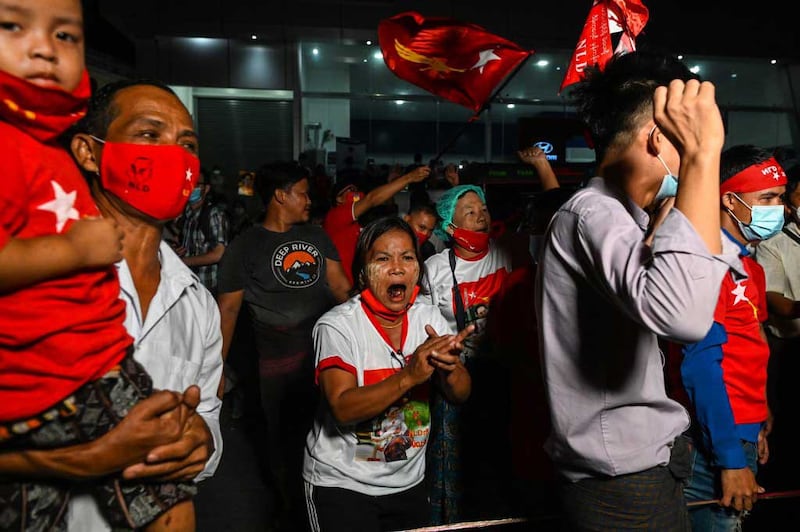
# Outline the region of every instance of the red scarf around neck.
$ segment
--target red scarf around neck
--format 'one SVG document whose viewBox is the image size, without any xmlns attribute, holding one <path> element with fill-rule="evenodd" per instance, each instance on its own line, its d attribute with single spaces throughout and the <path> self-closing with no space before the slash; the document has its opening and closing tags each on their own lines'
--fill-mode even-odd
<svg viewBox="0 0 800 532">
<path fill-rule="evenodd" d="M 84 70 L 79 86 L 70 93 L 61 89 L 41 87 L 0 70 L 0 119 L 18 128 L 41 142 L 49 142 L 55 139 L 86 114 L 88 102 L 91 95 L 91 86 L 88 71 Z"/>
<path fill-rule="evenodd" d="M 377 316 L 389 321 L 393 321 L 406 314 L 407 310 L 412 306 L 419 292 L 419 286 L 415 286 L 408 304 L 402 311 L 394 311 L 388 308 L 376 298 L 369 288 L 364 289 L 361 293 L 361 301 L 368 311 Z"/>
</svg>

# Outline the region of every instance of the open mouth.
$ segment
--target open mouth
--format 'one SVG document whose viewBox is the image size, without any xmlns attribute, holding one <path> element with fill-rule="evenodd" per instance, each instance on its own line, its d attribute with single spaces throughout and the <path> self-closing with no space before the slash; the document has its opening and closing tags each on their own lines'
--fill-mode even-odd
<svg viewBox="0 0 800 532">
<path fill-rule="evenodd" d="M 390 301 L 395 302 L 400 302 L 404 301 L 407 289 L 406 284 L 391 284 L 387 290 L 387 294 Z"/>
</svg>

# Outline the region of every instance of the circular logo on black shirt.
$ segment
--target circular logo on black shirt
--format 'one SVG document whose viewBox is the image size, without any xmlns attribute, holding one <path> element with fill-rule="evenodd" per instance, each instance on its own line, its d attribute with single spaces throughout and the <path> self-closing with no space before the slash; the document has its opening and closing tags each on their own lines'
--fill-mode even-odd
<svg viewBox="0 0 800 532">
<path fill-rule="evenodd" d="M 273 273 L 278 281 L 285 286 L 292 288 L 301 288 L 313 285 L 319 278 L 323 258 L 317 247 L 310 243 L 303 241 L 292 241 L 280 245 L 274 252 L 271 263 Z"/>
</svg>

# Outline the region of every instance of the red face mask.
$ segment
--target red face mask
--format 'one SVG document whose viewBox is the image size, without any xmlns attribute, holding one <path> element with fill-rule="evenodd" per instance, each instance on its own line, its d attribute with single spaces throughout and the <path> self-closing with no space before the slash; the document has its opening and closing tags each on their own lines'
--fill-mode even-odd
<svg viewBox="0 0 800 532">
<path fill-rule="evenodd" d="M 422 233 L 415 230 L 414 232 L 417 238 L 418 242 L 420 246 L 425 243 L 428 239 L 430 235 L 426 233 Z"/>
<path fill-rule="evenodd" d="M 199 159 L 180 145 L 155 145 L 107 142 L 97 139 L 105 144 L 101 160 L 100 178 L 103 188 L 112 193 L 131 206 L 158 220 L 170 220 L 181 214 L 198 179 L 200 167 Z"/>
<path fill-rule="evenodd" d="M 452 236 L 456 243 L 462 247 L 472 252 L 478 253 L 482 253 L 488 250 L 489 238 L 489 233 L 471 231 L 454 226 L 455 228 Z"/>
</svg>

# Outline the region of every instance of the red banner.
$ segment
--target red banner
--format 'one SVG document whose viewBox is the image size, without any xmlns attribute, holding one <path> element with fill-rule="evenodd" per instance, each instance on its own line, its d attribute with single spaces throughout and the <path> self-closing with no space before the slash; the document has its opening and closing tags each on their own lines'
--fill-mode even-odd
<svg viewBox="0 0 800 532">
<path fill-rule="evenodd" d="M 395 75 L 436 95 L 479 112 L 491 97 L 494 90 L 520 63 L 532 54 L 534 50 L 525 50 L 512 42 L 488 32 L 479 26 L 446 18 L 426 18 L 415 12 L 406 12 L 381 21 L 378 28 L 379 43 L 386 65 Z"/>
<path fill-rule="evenodd" d="M 594 0 L 563 81 L 560 88 L 559 93 L 567 86 L 578 82 L 582 79 L 584 70 L 588 67 L 596 65 L 602 69 L 614 53 L 625 53 L 635 50 L 635 37 L 640 34 L 647 22 L 649 15 L 648 9 L 638 0 Z M 622 32 L 616 49 L 612 50 L 611 34 Z"/>
</svg>

